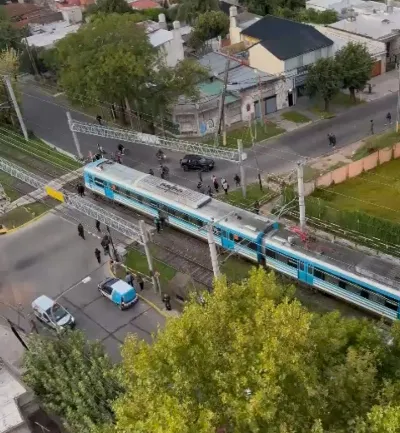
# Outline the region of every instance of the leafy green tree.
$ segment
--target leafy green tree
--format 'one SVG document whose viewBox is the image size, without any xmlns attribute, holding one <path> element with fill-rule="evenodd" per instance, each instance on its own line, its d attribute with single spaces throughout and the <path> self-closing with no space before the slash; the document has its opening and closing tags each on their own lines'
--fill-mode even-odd
<svg viewBox="0 0 400 433">
<path fill-rule="evenodd" d="M 136 15 L 123 14 L 95 15 L 91 21 L 76 33 L 68 36 L 56 44 L 55 48 L 47 60 L 58 72 L 59 83 L 65 91 L 70 100 L 84 102 L 89 106 L 99 100 L 124 105 L 125 98 L 131 99 L 136 98 L 145 91 L 160 62 L 157 50 L 150 43 L 144 29 L 136 24 L 138 19 Z"/>
<path fill-rule="evenodd" d="M 119 377 L 126 391 L 115 403 L 116 423 L 109 429 L 115 433 L 150 432 L 209 433 L 223 427 L 232 432 L 301 433 L 306 432 L 321 433 L 325 431 L 339 433 L 351 432 L 357 420 L 363 419 L 377 401 L 384 377 L 380 369 L 387 349 L 374 325 L 366 321 L 343 319 L 337 312 L 321 316 L 311 314 L 293 299 L 294 287 L 283 285 L 272 272 L 268 274 L 261 268 L 252 270 L 248 278 L 240 284 L 228 285 L 224 279 L 216 282 L 213 295 L 206 295 L 201 304 L 194 300 L 188 304 L 180 320 L 170 320 L 151 346 L 130 337 L 123 346 L 123 362 Z"/>
<path fill-rule="evenodd" d="M 11 83 L 14 89 L 14 91 L 18 100 L 20 99 L 18 94 L 17 81 L 17 76 L 20 65 L 19 62 L 19 55 L 14 49 L 10 48 L 11 49 L 0 51 L 0 70 L 2 74 L 9 75 Z M 7 103 L 9 108 L 5 108 L 0 111 L 0 122 L 4 122 L 10 124 L 14 126 L 19 127 L 15 120 L 14 111 L 11 100 L 5 86 L 0 86 L 0 99 L 1 103 Z"/>
<path fill-rule="evenodd" d="M 202 46 L 207 40 L 220 36 L 225 37 L 229 31 L 229 24 L 230 26 L 229 18 L 224 12 L 220 11 L 209 11 L 199 15 L 197 19 L 196 24 L 193 30 L 190 38 L 189 43 L 193 48 L 198 48 Z"/>
<path fill-rule="evenodd" d="M 219 5 L 218 0 L 182 0 L 179 2 L 178 9 L 176 19 L 180 21 L 184 21 L 189 23 L 193 23 L 199 14 L 202 14 L 209 11 L 219 11 Z"/>
<path fill-rule="evenodd" d="M 97 342 L 88 342 L 81 331 L 72 331 L 55 338 L 50 338 L 34 334 L 30 339 L 29 344 L 30 350 L 26 352 L 24 362 L 25 372 L 24 379 L 47 408 L 54 413 L 63 418 L 69 431 L 79 433 L 88 432 L 98 425 L 112 422 L 114 417 L 111 404 L 120 393 L 121 389 L 112 375 L 112 365 L 101 344 Z"/>
<path fill-rule="evenodd" d="M 14 27 L 12 22 L 5 14 L 4 10 L 0 10 L 0 51 L 8 50 L 9 49 L 20 50 L 22 47 L 21 39 L 24 35 L 24 31 Z"/>
<path fill-rule="evenodd" d="M 133 13 L 133 10 L 125 0 L 98 0 L 96 3 L 89 6 L 86 12 L 87 15 L 90 15 L 98 13 L 104 13 L 108 14 L 113 13 L 117 13 L 121 14 L 128 13 Z"/>
<path fill-rule="evenodd" d="M 338 66 L 334 59 L 330 58 L 321 58 L 314 64 L 309 69 L 306 82 L 306 92 L 312 97 L 316 95 L 320 96 L 324 100 L 325 108 L 324 106 L 325 111 L 329 111 L 329 104 L 333 97 L 339 92 L 341 83 Z"/>
<path fill-rule="evenodd" d="M 350 93 L 350 97 L 355 101 L 356 100 L 355 91 L 358 90 L 363 90 L 371 76 L 373 60 L 365 44 L 350 42 L 335 54 L 335 58 L 340 70 L 340 74 L 343 85 L 343 88 L 348 89 Z"/>
</svg>

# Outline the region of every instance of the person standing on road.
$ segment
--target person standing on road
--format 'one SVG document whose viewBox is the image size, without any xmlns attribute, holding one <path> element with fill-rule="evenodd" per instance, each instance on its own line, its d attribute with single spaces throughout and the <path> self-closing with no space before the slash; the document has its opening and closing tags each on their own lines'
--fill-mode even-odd
<svg viewBox="0 0 400 433">
<path fill-rule="evenodd" d="M 161 227 L 161 223 L 158 217 L 156 217 L 154 221 L 156 226 L 157 232 L 158 233 L 160 233 Z"/>
<path fill-rule="evenodd" d="M 391 114 L 389 111 L 386 116 L 386 120 L 388 125 L 391 125 L 391 119 L 392 121 Z"/>
<path fill-rule="evenodd" d="M 224 177 L 221 181 L 222 187 L 225 193 L 226 196 L 228 194 L 229 186 L 225 178 Z"/>
<path fill-rule="evenodd" d="M 145 290 L 144 289 L 144 282 L 143 278 L 139 275 L 137 275 L 137 279 L 136 277 L 137 282 L 139 285 L 141 291 Z"/>
<path fill-rule="evenodd" d="M 101 243 L 102 248 L 103 246 L 104 253 L 105 255 L 109 255 L 110 251 L 109 247 L 110 241 L 108 235 L 105 235 L 102 240 Z"/>
<path fill-rule="evenodd" d="M 257 199 L 254 203 L 254 210 L 257 215 L 259 214 L 260 206 L 260 204 L 258 200 Z"/>
<path fill-rule="evenodd" d="M 84 229 L 83 225 L 80 222 L 78 225 L 78 234 L 81 238 L 85 240 Z"/>
<path fill-rule="evenodd" d="M 370 123 L 370 134 L 373 135 L 374 135 L 374 122 L 371 118 Z"/>
<path fill-rule="evenodd" d="M 213 185 L 216 192 L 217 194 L 219 191 L 219 184 L 217 179 L 215 175 L 213 175 L 212 178 Z"/>
<path fill-rule="evenodd" d="M 201 169 L 198 171 L 199 183 L 202 183 L 203 182 L 202 175 L 202 171 Z"/>
<path fill-rule="evenodd" d="M 85 188 L 83 184 L 82 183 L 78 183 L 77 186 L 77 191 L 80 196 L 81 197 L 85 196 Z"/>
<path fill-rule="evenodd" d="M 95 225 L 98 232 L 101 232 L 100 225 L 100 221 L 96 220 L 96 224 Z"/>
<path fill-rule="evenodd" d="M 336 144 L 336 138 L 335 134 L 331 134 L 332 146 L 333 150 L 335 148 Z"/>
<path fill-rule="evenodd" d="M 131 272 L 127 271 L 125 279 L 125 282 L 131 286 L 134 287 L 134 278 Z"/>
<path fill-rule="evenodd" d="M 212 190 L 211 186 L 208 185 L 207 189 L 207 193 L 211 198 L 213 194 L 212 195 Z"/>
<path fill-rule="evenodd" d="M 101 263 L 101 253 L 99 249 L 97 247 L 94 252 L 96 258 L 99 264 Z"/>
<path fill-rule="evenodd" d="M 96 119 L 100 126 L 102 126 L 102 118 L 99 114 L 98 116 L 97 114 Z"/>
<path fill-rule="evenodd" d="M 241 179 L 239 175 L 237 174 L 235 174 L 234 179 L 234 181 L 236 185 L 236 187 L 240 187 L 241 181 Z"/>
</svg>

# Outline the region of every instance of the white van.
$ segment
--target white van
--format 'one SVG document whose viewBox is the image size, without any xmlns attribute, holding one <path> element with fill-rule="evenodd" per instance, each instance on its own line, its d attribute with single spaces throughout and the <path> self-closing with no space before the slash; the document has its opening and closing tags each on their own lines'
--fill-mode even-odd
<svg viewBox="0 0 400 433">
<path fill-rule="evenodd" d="M 62 306 L 59 303 L 44 295 L 42 295 L 32 302 L 32 306 L 35 316 L 42 322 L 52 328 L 56 330 L 71 328 L 72 330 L 75 326 L 75 318 Z"/>
</svg>

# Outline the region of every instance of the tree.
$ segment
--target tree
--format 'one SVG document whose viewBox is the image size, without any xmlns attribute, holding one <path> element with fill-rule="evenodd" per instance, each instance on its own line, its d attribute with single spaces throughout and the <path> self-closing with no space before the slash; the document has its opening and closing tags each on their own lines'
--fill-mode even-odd
<svg viewBox="0 0 400 433">
<path fill-rule="evenodd" d="M 98 13 L 107 13 L 105 14 L 117 13 L 121 14 L 128 13 L 133 13 L 133 10 L 125 0 L 99 0 L 94 4 L 90 5 L 86 11 L 87 15 L 92 15 Z"/>
<path fill-rule="evenodd" d="M 22 47 L 21 39 L 23 36 L 23 30 L 20 30 L 14 27 L 12 22 L 8 18 L 5 14 L 4 10 L 0 10 L 0 51 L 11 49 L 11 48 L 17 51 Z"/>
<path fill-rule="evenodd" d="M 311 66 L 308 72 L 306 83 L 306 91 L 311 96 L 319 95 L 324 101 L 325 106 L 324 110 L 329 112 L 329 104 L 333 97 L 339 92 L 341 83 L 338 66 L 334 59 L 330 58 L 323 58 L 318 60 L 315 64 Z"/>
<path fill-rule="evenodd" d="M 351 100 L 356 101 L 355 90 L 363 90 L 371 76 L 373 60 L 365 44 L 350 42 L 335 54 L 335 58 L 340 70 L 340 74 L 344 89 L 349 89 Z"/>
<path fill-rule="evenodd" d="M 124 105 L 125 98 L 132 99 L 141 95 L 147 88 L 152 77 L 160 62 L 157 50 L 150 43 L 144 29 L 136 24 L 138 17 L 134 15 L 102 14 L 96 16 L 86 25 L 76 33 L 68 36 L 56 44 L 52 54 L 52 59 L 46 59 L 51 65 L 57 65 L 59 83 L 65 91 L 69 99 L 82 102 L 90 106 L 99 100 Z"/>
<path fill-rule="evenodd" d="M 229 31 L 229 27 L 230 23 L 229 18 L 224 12 L 220 11 L 209 11 L 199 15 L 197 19 L 196 24 L 191 34 L 190 38 L 189 43 L 192 47 L 197 49 L 204 44 L 207 40 L 215 38 L 219 36 L 225 37 Z"/>
<path fill-rule="evenodd" d="M 210 11 L 219 11 L 219 5 L 218 0 L 182 0 L 179 2 L 178 9 L 176 19 L 180 21 L 184 21 L 189 23 L 193 23 L 196 17 L 200 14 Z"/>
<path fill-rule="evenodd" d="M 288 19 L 305 23 L 322 24 L 330 24 L 338 21 L 338 17 L 336 11 L 332 10 L 318 11 L 314 9 L 306 9 L 304 8 L 294 9 L 278 7 L 274 11 L 274 15 L 282 17 Z"/>
<path fill-rule="evenodd" d="M 123 348 L 123 362 L 119 377 L 126 391 L 115 402 L 116 424 L 109 429 L 115 433 L 139 432 L 192 433 L 209 433 L 223 427 L 230 432 L 302 433 L 307 432 L 322 433 L 324 428 L 333 433 L 349 432 L 356 421 L 365 417 L 377 400 L 384 378 L 380 366 L 388 354 L 379 332 L 370 322 L 353 319 L 343 319 L 337 312 L 321 316 L 309 312 L 293 299 L 293 287 L 282 284 L 272 272 L 268 274 L 261 268 L 252 270 L 248 278 L 240 284 L 228 285 L 224 279 L 217 281 L 212 295 L 204 294 L 204 301 L 200 303 L 195 299 L 190 302 L 179 320 L 170 320 L 151 346 L 130 336 Z"/>
<path fill-rule="evenodd" d="M 121 389 L 111 374 L 112 370 L 112 365 L 100 343 L 87 341 L 83 333 L 79 331 L 73 331 L 55 338 L 33 335 L 28 342 L 30 350 L 26 352 L 24 362 L 25 372 L 24 379 L 47 408 L 51 411 L 64 419 L 69 431 L 78 433 L 91 431 L 94 426 L 112 422 L 113 418 L 111 403 L 118 395 Z"/>
<path fill-rule="evenodd" d="M 1 73 L 9 76 L 10 80 L 18 99 L 18 94 L 16 86 L 17 76 L 19 68 L 19 58 L 18 54 L 14 49 L 10 48 L 11 49 L 0 51 L 0 69 Z M 1 87 L 0 85 L 0 103 L 8 103 L 8 108 L 2 109 L 0 112 L 0 122 L 3 122 L 15 125 L 14 111 L 10 97 L 3 82 Z"/>
</svg>

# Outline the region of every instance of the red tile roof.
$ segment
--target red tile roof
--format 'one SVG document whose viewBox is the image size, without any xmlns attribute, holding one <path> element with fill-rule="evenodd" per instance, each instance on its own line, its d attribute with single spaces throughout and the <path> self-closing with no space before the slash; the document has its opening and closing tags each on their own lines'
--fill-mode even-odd
<svg viewBox="0 0 400 433">
<path fill-rule="evenodd" d="M 130 5 L 133 9 L 142 10 L 150 9 L 161 8 L 161 6 L 156 1 L 150 0 L 137 0 L 135 1 L 130 3 Z"/>
</svg>

